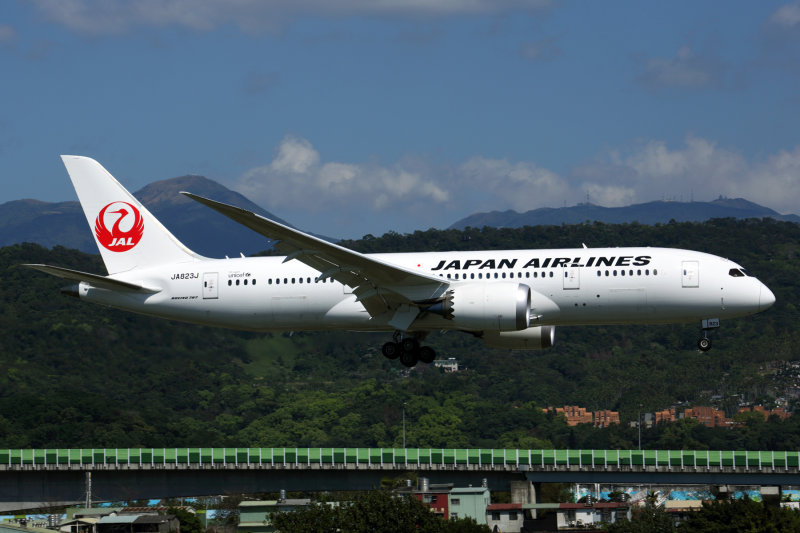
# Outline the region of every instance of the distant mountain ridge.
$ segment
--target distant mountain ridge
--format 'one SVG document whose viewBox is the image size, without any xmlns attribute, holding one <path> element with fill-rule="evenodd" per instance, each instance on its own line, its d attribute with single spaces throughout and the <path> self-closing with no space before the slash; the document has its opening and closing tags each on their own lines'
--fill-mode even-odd
<svg viewBox="0 0 800 533">
<path fill-rule="evenodd" d="M 179 193 L 186 191 L 244 208 L 287 225 L 284 221 L 255 204 L 242 195 L 233 191 L 214 181 L 201 176 L 189 175 L 154 182 L 133 193 L 181 242 L 194 251 L 208 257 L 236 256 L 240 253 L 252 254 L 269 248 L 267 239 Z M 48 247 L 59 245 L 91 253 L 97 253 L 97 248 L 90 229 L 79 203 L 75 201 L 51 203 L 28 199 L 8 202 L 0 205 L 0 246 L 24 242 L 33 242 Z"/>
<path fill-rule="evenodd" d="M 649 225 L 668 222 L 672 220 L 680 222 L 700 222 L 714 218 L 771 218 L 785 221 L 800 222 L 800 217 L 796 215 L 782 215 L 773 210 L 741 198 L 731 199 L 721 197 L 711 202 L 690 202 L 656 201 L 622 207 L 604 207 L 588 203 L 559 208 L 540 208 L 521 213 L 512 210 L 477 213 L 464 218 L 451 225 L 448 229 L 463 229 L 467 227 L 516 227 L 543 225 L 581 224 L 588 221 L 615 224 L 636 222 Z"/>
</svg>

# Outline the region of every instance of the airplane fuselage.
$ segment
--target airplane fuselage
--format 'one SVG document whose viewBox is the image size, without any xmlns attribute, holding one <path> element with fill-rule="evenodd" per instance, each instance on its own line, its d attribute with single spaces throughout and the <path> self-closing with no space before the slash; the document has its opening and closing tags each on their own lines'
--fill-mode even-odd
<svg viewBox="0 0 800 533">
<path fill-rule="evenodd" d="M 701 252 L 673 249 L 643 247 L 639 248 L 601 248 L 373 254 L 369 257 L 426 275 L 440 277 L 458 290 L 459 285 L 517 283 L 531 288 L 531 326 L 674 323 L 745 316 L 767 308 L 775 298 L 765 286 L 732 261 Z M 279 257 L 192 260 L 116 274 L 109 277 L 159 290 L 153 294 L 113 291 L 81 282 L 76 290 L 82 299 L 153 316 L 201 324 L 256 331 L 348 329 L 366 331 L 392 331 L 391 316 L 371 316 L 349 287 L 330 278 L 318 280 L 319 272 L 298 261 Z M 432 313 L 422 313 L 407 331 L 466 329 L 445 317 Z"/>
</svg>

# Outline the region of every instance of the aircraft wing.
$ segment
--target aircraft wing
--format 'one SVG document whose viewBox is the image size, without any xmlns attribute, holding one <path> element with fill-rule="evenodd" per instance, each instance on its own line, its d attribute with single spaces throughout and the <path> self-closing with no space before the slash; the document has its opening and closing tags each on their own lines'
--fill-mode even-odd
<svg viewBox="0 0 800 533">
<path fill-rule="evenodd" d="M 40 264 L 23 264 L 23 266 L 37 270 L 64 279 L 80 282 L 85 282 L 95 287 L 113 290 L 120 290 L 134 292 L 140 292 L 155 293 L 160 292 L 160 289 L 149 288 L 144 286 L 103 276 L 70 269 L 48 265 Z"/>
<path fill-rule="evenodd" d="M 320 272 L 319 279 L 331 278 L 351 288 L 373 318 L 391 311 L 396 313 L 401 306 L 439 297 L 449 286 L 448 282 L 439 278 L 393 265 L 332 243 L 273 221 L 247 210 L 186 192 L 181 193 L 209 207 L 276 242 L 275 248 L 286 255 L 286 261 L 295 259 Z M 406 310 L 405 316 L 417 315 Z M 410 325 L 413 319 L 404 319 Z"/>
</svg>

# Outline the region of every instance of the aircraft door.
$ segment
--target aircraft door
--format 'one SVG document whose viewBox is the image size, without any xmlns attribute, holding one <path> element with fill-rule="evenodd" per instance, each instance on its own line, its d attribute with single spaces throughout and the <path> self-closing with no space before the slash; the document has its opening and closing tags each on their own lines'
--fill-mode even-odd
<svg viewBox="0 0 800 533">
<path fill-rule="evenodd" d="M 682 280 L 682 287 L 687 288 L 694 288 L 699 287 L 699 261 L 682 261 L 682 268 L 681 276 Z"/>
<path fill-rule="evenodd" d="M 210 273 L 203 273 L 203 299 L 218 299 L 218 272 L 212 272 Z"/>
<path fill-rule="evenodd" d="M 580 268 L 569 267 L 563 269 L 564 276 L 563 279 L 563 290 L 573 290 L 580 289 Z"/>
</svg>

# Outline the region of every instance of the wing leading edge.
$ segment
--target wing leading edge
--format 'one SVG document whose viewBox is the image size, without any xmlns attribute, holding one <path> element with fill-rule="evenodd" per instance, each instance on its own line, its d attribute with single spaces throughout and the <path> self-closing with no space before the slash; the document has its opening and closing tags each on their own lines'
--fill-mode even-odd
<svg viewBox="0 0 800 533">
<path fill-rule="evenodd" d="M 285 262 L 295 259 L 320 272 L 318 279 L 332 278 L 336 281 L 352 288 L 355 295 L 372 317 L 386 316 L 399 329 L 407 329 L 418 315 L 420 304 L 430 304 L 445 293 L 449 284 L 440 278 L 415 272 L 340 246 L 276 222 L 244 209 L 186 192 L 181 193 L 215 210 L 231 219 L 276 242 L 275 248 L 286 255 Z"/>
</svg>

